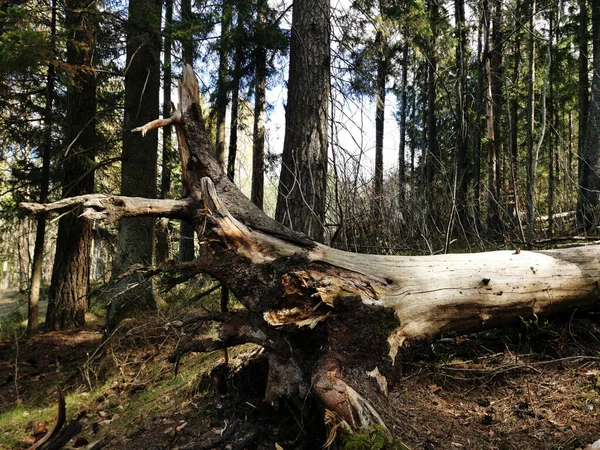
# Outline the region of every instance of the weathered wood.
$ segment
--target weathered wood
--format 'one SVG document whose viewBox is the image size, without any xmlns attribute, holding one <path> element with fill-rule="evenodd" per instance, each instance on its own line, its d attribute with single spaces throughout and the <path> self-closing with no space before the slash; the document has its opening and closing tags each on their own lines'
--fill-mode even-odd
<svg viewBox="0 0 600 450">
<path fill-rule="evenodd" d="M 47 204 L 41 204 L 24 202 L 20 204 L 21 208 L 26 210 L 32 214 L 37 214 L 69 208 L 81 205 L 85 208 L 81 216 L 91 220 L 95 219 L 113 221 L 124 217 L 147 216 L 153 217 L 188 218 L 193 212 L 194 203 L 189 199 L 174 200 L 170 199 L 149 199 L 137 197 L 116 196 L 101 194 L 88 194 L 80 196 L 71 197 Z"/>
<path fill-rule="evenodd" d="M 180 89 L 180 103 L 175 123 L 184 177 L 190 193 L 190 199 L 174 201 L 92 196 L 80 199 L 87 207 L 87 218 L 114 218 L 130 215 L 162 215 L 188 218 L 200 238 L 200 256 L 186 265 L 186 271 L 208 273 L 233 292 L 246 310 L 188 317 L 180 325 L 193 327 L 197 321 L 213 321 L 218 335 L 210 339 L 195 335 L 182 344 L 172 359 L 178 361 L 186 352 L 215 350 L 251 341 L 264 347 L 269 363 L 269 371 L 265 400 L 273 404 L 285 397 L 301 406 L 311 391 L 329 411 L 327 417 L 335 417 L 353 429 L 384 422 L 360 387 L 361 380 L 374 380 L 384 397 L 387 389 L 386 376 L 405 340 L 433 337 L 446 332 L 464 332 L 517 322 L 522 319 L 599 308 L 600 245 L 546 251 L 504 251 L 484 253 L 426 256 L 380 256 L 349 253 L 318 244 L 303 235 L 290 230 L 268 217 L 241 193 L 222 171 L 215 159 L 199 106 L 197 82 L 190 67 L 186 67 Z M 33 212 L 67 207 L 72 204 L 61 201 L 54 205 L 22 205 Z M 171 270 L 166 264 L 153 269 L 154 273 Z"/>
<path fill-rule="evenodd" d="M 66 405 L 64 396 L 61 389 L 59 387 L 58 392 L 58 406 L 57 417 L 56 421 L 54 425 L 47 433 L 47 434 L 29 448 L 28 450 L 35 450 L 43 448 L 48 442 L 48 444 L 54 439 L 58 436 L 66 421 Z"/>
</svg>

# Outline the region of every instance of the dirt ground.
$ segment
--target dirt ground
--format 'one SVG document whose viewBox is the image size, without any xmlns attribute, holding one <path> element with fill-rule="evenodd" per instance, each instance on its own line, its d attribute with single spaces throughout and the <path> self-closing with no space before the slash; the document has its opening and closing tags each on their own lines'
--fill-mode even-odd
<svg viewBox="0 0 600 450">
<path fill-rule="evenodd" d="M 108 449 L 318 449 L 324 444 L 328 433 L 317 406 L 308 398 L 301 410 L 282 403 L 277 410 L 260 401 L 264 389 L 266 364 L 259 348 L 246 346 L 231 351 L 233 374 L 223 378 L 223 352 L 185 357 L 176 376 L 168 357 L 181 337 L 178 331 L 169 325 L 174 317 L 143 317 L 127 322 L 107 339 L 96 324 L 79 331 L 43 334 L 0 343 L 0 449 L 27 448 L 52 426 L 56 412 L 56 390 L 59 385 L 66 394 L 69 419 L 79 420 L 84 428 L 68 448 L 82 448 L 99 441 Z M 524 322 L 516 327 L 461 336 L 446 336 L 433 342 L 412 344 L 402 352 L 390 377 L 390 393 L 375 404 L 395 437 L 410 449 L 578 449 L 600 439 L 600 315 L 588 314 L 547 321 Z M 375 383 L 354 388 L 375 393 Z M 330 448 L 355 448 L 339 440 Z"/>
</svg>

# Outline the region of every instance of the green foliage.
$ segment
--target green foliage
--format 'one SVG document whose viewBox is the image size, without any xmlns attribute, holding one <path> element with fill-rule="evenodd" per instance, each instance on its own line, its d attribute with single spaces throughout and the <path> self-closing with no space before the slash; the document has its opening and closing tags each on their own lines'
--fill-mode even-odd
<svg viewBox="0 0 600 450">
<path fill-rule="evenodd" d="M 0 8 L 0 77 L 4 78 L 10 74 L 24 73 L 40 64 L 52 58 L 52 51 L 47 31 L 31 22 L 26 7 L 18 5 Z"/>
<path fill-rule="evenodd" d="M 532 339 L 556 339 L 559 335 L 554 326 L 551 322 L 546 319 L 540 320 L 536 313 L 534 317 L 530 319 L 521 318 L 521 323 L 525 326 L 526 332 L 526 338 L 528 341 Z"/>
<path fill-rule="evenodd" d="M 46 60 L 48 60 L 51 54 L 46 35 L 43 33 L 25 28 L 10 31 L 0 36 L 0 75 L 5 76 L 9 73 L 15 73 L 24 72 Z"/>
<path fill-rule="evenodd" d="M 27 318 L 20 309 L 15 309 L 7 314 L 0 316 L 0 341 L 14 341 L 16 335 L 20 338 L 25 330 Z"/>
<path fill-rule="evenodd" d="M 410 450 L 401 441 L 397 440 L 390 441 L 389 437 L 389 433 L 382 425 L 374 425 L 370 430 L 351 434 L 343 434 L 341 440 L 341 448 L 344 450 L 382 450 L 386 449 L 395 450 Z"/>
</svg>

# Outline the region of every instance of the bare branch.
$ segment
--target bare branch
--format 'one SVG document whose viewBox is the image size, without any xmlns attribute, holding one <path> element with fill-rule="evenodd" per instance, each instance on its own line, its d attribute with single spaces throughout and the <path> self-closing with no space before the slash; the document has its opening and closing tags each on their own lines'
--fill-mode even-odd
<svg viewBox="0 0 600 450">
<path fill-rule="evenodd" d="M 175 124 L 180 123 L 181 119 L 181 113 L 177 110 L 172 116 L 167 119 L 157 119 L 150 122 L 142 126 L 131 130 L 131 132 L 141 132 L 143 137 L 150 131 L 157 128 L 171 126 Z"/>
<path fill-rule="evenodd" d="M 58 210 L 71 207 L 83 206 L 84 210 L 81 216 L 91 220 L 98 219 L 112 221 L 125 217 L 145 216 L 156 217 L 166 217 L 180 219 L 192 217 L 193 201 L 189 199 L 172 200 L 168 199 L 149 199 L 136 197 L 112 196 L 101 194 L 88 194 L 80 196 L 66 198 L 50 204 L 43 204 L 23 202 L 19 206 L 33 214 Z"/>
</svg>

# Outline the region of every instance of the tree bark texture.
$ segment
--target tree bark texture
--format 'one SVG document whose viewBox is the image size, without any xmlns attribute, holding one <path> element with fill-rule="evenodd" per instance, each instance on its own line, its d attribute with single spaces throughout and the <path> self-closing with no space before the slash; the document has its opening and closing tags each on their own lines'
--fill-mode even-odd
<svg viewBox="0 0 600 450">
<path fill-rule="evenodd" d="M 401 209 L 405 203 L 406 164 L 406 159 L 405 155 L 406 149 L 406 143 L 407 127 L 406 118 L 408 110 L 408 104 L 407 106 L 408 97 L 407 93 L 408 85 L 408 64 L 409 46 L 407 41 L 403 46 L 402 55 L 401 101 L 399 132 L 400 133 L 398 169 L 398 204 Z"/>
<path fill-rule="evenodd" d="M 600 139 L 600 3 L 592 1 L 592 30 L 593 52 L 593 74 L 586 128 L 586 134 L 581 162 L 583 166 L 582 171 L 581 190 L 583 217 L 586 228 L 594 227 L 600 224 L 600 183 L 600 150 L 598 143 Z"/>
<path fill-rule="evenodd" d="M 40 214 L 37 219 L 30 288 L 28 300 L 28 309 L 27 332 L 37 331 L 39 327 L 39 305 L 42 280 L 42 267 L 45 243 L 46 225 L 46 214 Z M 46 101 L 44 113 L 44 143 L 42 151 L 42 164 L 39 203 L 45 203 L 48 199 L 50 172 L 50 162 L 52 150 L 53 104 L 55 94 L 54 90 L 56 71 L 54 64 L 50 63 L 47 70 Z M 57 12 L 56 0 L 52 0 L 52 4 L 50 33 L 52 50 L 54 51 L 55 43 Z"/>
<path fill-rule="evenodd" d="M 433 207 L 437 192 L 435 180 L 437 169 L 440 163 L 439 146 L 437 131 L 436 103 L 437 95 L 439 62 L 438 58 L 437 39 L 438 25 L 440 18 L 440 5 L 434 0 L 427 0 L 425 4 L 433 36 L 429 44 L 426 49 L 428 55 L 427 68 L 427 87 L 426 91 L 427 107 L 426 125 L 424 131 L 426 134 L 426 139 L 425 176 L 426 203 L 429 208 Z"/>
<path fill-rule="evenodd" d="M 127 70 L 125 76 L 125 118 L 123 138 L 123 159 L 121 173 L 122 180 L 121 191 L 122 195 L 156 198 L 158 135 L 157 130 L 152 130 L 145 136 L 131 132 L 132 129 L 156 119 L 159 115 L 160 63 L 161 42 L 160 35 L 162 2 L 156 0 L 130 0 L 127 30 Z M 134 263 L 152 264 L 154 260 L 155 232 L 154 219 L 145 217 L 123 219 L 119 224 L 118 245 L 113 268 L 113 275 L 118 276 L 123 273 Z M 110 327 L 117 323 L 126 313 L 134 308 L 156 309 L 158 300 L 150 283 L 139 282 L 126 285 L 118 282 L 112 293 L 114 295 L 107 313 L 107 325 Z"/>
<path fill-rule="evenodd" d="M 536 0 L 528 0 L 528 16 L 530 16 L 528 30 L 528 72 L 527 117 L 526 147 L 527 149 L 527 188 L 526 193 L 527 231 L 527 242 L 530 243 L 534 240 L 534 225 L 536 194 L 534 182 L 535 178 L 534 169 L 536 165 L 534 150 L 535 112 L 535 22 Z"/>
<path fill-rule="evenodd" d="M 242 43 L 243 24 L 239 4 L 237 9 L 236 36 L 236 42 L 233 59 L 234 59 L 234 66 L 232 75 L 231 90 L 232 100 L 230 126 L 230 134 L 227 167 L 227 174 L 232 181 L 235 179 L 235 166 L 237 155 L 238 125 L 240 90 L 240 83 L 242 75 L 243 50 Z"/>
<path fill-rule="evenodd" d="M 457 179 L 456 191 L 458 214 L 463 227 L 466 227 L 468 219 L 468 197 L 469 175 L 469 163 L 468 163 L 469 151 L 467 97 L 467 78 L 468 50 L 467 25 L 466 25 L 464 0 L 455 0 L 455 14 L 457 43 L 456 54 L 457 74 L 458 80 L 456 85 L 457 93 L 457 110 L 458 120 L 456 161 Z"/>
<path fill-rule="evenodd" d="M 325 215 L 327 163 L 328 157 L 328 106 L 330 87 L 330 23 L 330 0 L 296 0 L 293 9 L 288 88 L 288 99 L 286 111 L 286 127 L 276 210 L 275 216 L 280 223 L 307 234 L 318 241 L 322 241 L 324 234 L 323 222 Z"/>
<path fill-rule="evenodd" d="M 67 61 L 74 69 L 73 78 L 67 88 L 67 150 L 64 155 L 63 198 L 93 193 L 94 188 L 94 172 L 95 148 L 97 144 L 96 123 L 96 79 L 92 67 L 92 60 L 95 49 L 96 33 L 96 25 L 95 20 L 96 6 L 95 2 L 71 0 L 66 3 L 66 16 L 65 27 L 68 32 L 67 49 Z M 60 218 L 45 327 L 46 330 L 60 330 L 79 327 L 85 323 L 85 317 L 89 304 L 89 255 L 92 238 L 91 222 L 78 217 L 81 212 L 81 208 L 75 208 Z"/>
<path fill-rule="evenodd" d="M 231 20 L 231 7 L 230 0 L 223 0 L 221 12 L 221 35 L 219 45 L 219 64 L 216 94 L 215 108 L 216 124 L 216 151 L 217 159 L 222 167 L 226 168 L 225 151 L 225 124 L 229 87 L 229 58 L 230 46 L 229 42 L 230 38 Z"/>
<path fill-rule="evenodd" d="M 193 260 L 195 256 L 195 243 L 194 227 L 186 220 L 182 220 L 180 224 L 179 255 L 178 254 L 179 261 L 185 262 Z M 191 30 L 186 33 L 184 33 L 180 39 L 182 51 L 182 55 L 183 63 L 194 67 L 195 47 Z M 189 31 L 192 28 L 190 23 L 193 19 L 191 0 L 181 0 L 181 15 L 182 21 L 186 26 Z M 189 194 L 184 182 L 183 185 L 183 197 Z"/>
<path fill-rule="evenodd" d="M 378 222 L 382 216 L 383 177 L 383 156 L 385 113 L 386 87 L 386 82 L 388 74 L 388 50 L 385 9 L 387 5 L 385 0 L 379 0 L 379 8 L 378 29 L 376 34 L 375 43 L 377 54 L 375 92 L 375 104 L 376 108 L 375 123 L 376 134 L 375 147 L 375 165 L 373 215 L 374 219 Z"/>
<path fill-rule="evenodd" d="M 589 67 L 588 63 L 589 43 L 589 32 L 588 28 L 589 24 L 587 2 L 587 0 L 578 0 L 579 12 L 578 48 L 579 52 L 578 63 L 578 154 L 580 163 L 578 165 L 578 179 L 579 183 L 578 202 L 578 224 L 580 228 L 585 227 L 583 203 L 584 199 L 583 182 L 587 172 L 586 166 L 583 162 L 589 100 Z"/>
<path fill-rule="evenodd" d="M 173 40 L 171 34 L 172 32 L 171 28 L 173 23 L 173 0 L 166 0 L 165 5 L 165 20 L 163 46 L 163 97 L 162 114 L 164 119 L 171 116 L 172 62 L 172 56 L 171 56 Z M 165 199 L 171 195 L 171 174 L 173 162 L 173 154 L 172 129 L 169 127 L 164 127 L 162 137 L 162 164 L 160 194 L 160 198 Z M 170 252 L 169 227 L 170 225 L 168 220 L 164 219 L 159 221 L 157 229 L 157 239 L 156 258 L 159 263 L 168 259 Z"/>
<path fill-rule="evenodd" d="M 475 98 L 475 124 L 473 136 L 473 167 L 474 203 L 475 225 L 479 228 L 482 222 L 481 215 L 481 153 L 484 125 L 484 112 L 485 108 L 484 104 L 485 76 L 485 58 L 483 53 L 484 49 L 484 39 L 485 9 L 481 6 L 478 12 L 480 16 L 479 19 L 477 50 L 477 86 Z"/>
<path fill-rule="evenodd" d="M 231 289 L 244 308 L 237 311 L 191 314 L 182 321 L 184 327 L 210 321 L 216 325 L 216 337 L 209 338 L 192 335 L 181 344 L 173 358 L 178 361 L 188 352 L 210 351 L 250 342 L 263 346 L 270 362 L 265 401 L 273 404 L 283 398 L 300 406 L 311 391 L 333 415 L 355 429 L 376 424 L 386 426 L 373 404 L 385 401 L 385 379 L 406 340 L 435 336 L 445 332 L 464 332 L 512 323 L 529 318 L 596 308 L 600 305 L 600 246 L 592 246 L 535 252 L 515 251 L 411 257 L 355 254 L 334 249 L 317 243 L 269 218 L 236 188 L 219 166 L 203 122 L 198 99 L 198 85 L 190 68 L 186 68 L 180 90 L 181 105 L 176 122 L 184 178 L 192 196 L 183 200 L 117 199 L 105 196 L 85 196 L 81 198 L 86 216 L 116 218 L 123 214 L 188 215 L 202 239 L 200 256 L 190 263 L 169 263 L 149 271 L 155 273 L 165 271 L 207 273 Z M 381 394 L 363 393 L 359 387 L 367 383 L 367 370 L 378 380 Z M 65 201 L 52 205 L 22 205 L 29 210 L 42 211 L 65 207 Z"/>
<path fill-rule="evenodd" d="M 266 105 L 266 79 L 267 75 L 266 64 L 266 49 L 259 45 L 255 51 L 255 94 L 254 113 L 253 136 L 252 176 L 251 193 L 251 201 L 263 210 L 264 196 L 264 168 L 265 146 L 265 127 Z M 266 5 L 262 4 L 257 12 L 257 27 L 265 27 L 265 9 Z"/>
<path fill-rule="evenodd" d="M 501 201 L 500 195 L 501 191 L 500 162 L 503 135 L 501 131 L 503 127 L 501 122 L 504 100 L 502 87 L 503 83 L 503 59 L 501 22 L 502 16 L 502 0 L 492 0 L 494 10 L 492 38 L 493 46 L 489 61 L 489 78 L 491 94 L 491 125 L 493 129 L 488 147 L 488 226 L 493 236 L 499 236 L 503 230 L 503 224 L 500 205 Z"/>
</svg>

